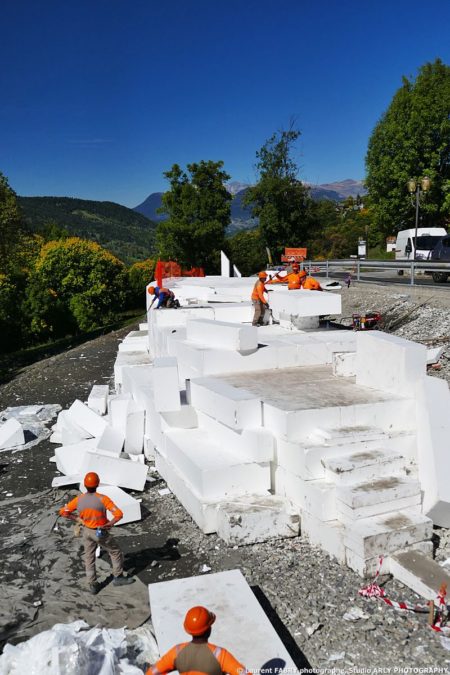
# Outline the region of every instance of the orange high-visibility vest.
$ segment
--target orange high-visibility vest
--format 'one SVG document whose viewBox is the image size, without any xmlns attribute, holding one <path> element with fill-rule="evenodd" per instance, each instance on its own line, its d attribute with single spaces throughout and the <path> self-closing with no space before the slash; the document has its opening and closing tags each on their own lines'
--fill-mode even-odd
<svg viewBox="0 0 450 675">
<path fill-rule="evenodd" d="M 60 509 L 59 514 L 63 516 L 67 515 L 77 510 L 82 521 L 85 526 L 91 529 L 101 528 L 108 522 L 107 511 L 111 512 L 113 517 L 122 518 L 123 513 L 113 502 L 108 496 L 96 492 L 92 493 L 87 493 L 79 495 L 72 500 L 65 506 Z"/>
<path fill-rule="evenodd" d="M 218 670 L 231 675 L 245 675 L 247 672 L 244 666 L 236 660 L 234 656 L 226 650 L 211 643 L 205 643 L 217 661 Z M 176 645 L 172 648 L 153 666 L 148 669 L 146 675 L 164 675 L 178 669 L 176 664 L 177 658 L 185 647 L 196 644 L 191 642 L 187 642 Z M 187 671 L 179 671 L 181 675 L 205 675 L 204 671 L 194 669 Z"/>
<path fill-rule="evenodd" d="M 252 302 L 253 301 L 258 301 L 258 300 L 264 303 L 265 304 L 267 304 L 266 300 L 264 296 L 264 292 L 266 292 L 266 289 L 264 283 L 260 280 L 258 279 L 254 286 L 251 297 Z"/>
</svg>

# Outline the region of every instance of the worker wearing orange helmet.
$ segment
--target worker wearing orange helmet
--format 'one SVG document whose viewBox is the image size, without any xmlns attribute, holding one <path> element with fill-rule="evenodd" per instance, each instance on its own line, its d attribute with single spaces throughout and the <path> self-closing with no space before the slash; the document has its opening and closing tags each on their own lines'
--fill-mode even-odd
<svg viewBox="0 0 450 675">
<path fill-rule="evenodd" d="M 175 294 L 171 290 L 164 287 L 150 286 L 148 289 L 148 293 L 153 296 L 150 305 L 149 310 L 153 305 L 156 299 L 158 303 L 155 309 L 168 308 L 179 308 L 179 301 L 175 299 Z"/>
<path fill-rule="evenodd" d="M 254 285 L 251 298 L 254 309 L 254 313 L 252 325 L 256 326 L 260 325 L 264 325 L 266 316 L 269 306 L 265 294 L 267 290 L 265 286 L 265 282 L 267 279 L 267 274 L 264 270 L 258 273 L 258 278 Z"/>
<path fill-rule="evenodd" d="M 97 488 L 101 482 L 97 473 L 90 472 L 85 475 L 84 482 L 87 492 L 77 496 L 59 510 L 59 515 L 77 522 L 81 521 L 83 528 L 84 557 L 86 574 L 90 592 L 95 595 L 101 589 L 96 579 L 95 556 L 97 545 L 107 551 L 111 559 L 114 577 L 113 585 L 117 586 L 126 585 L 134 582 L 134 578 L 123 577 L 123 565 L 124 561 L 123 554 L 117 543 L 109 533 L 110 529 L 123 517 L 123 513 L 108 496 L 98 493 Z M 107 510 L 114 517 L 108 521 Z M 75 515 L 74 511 L 78 511 L 79 516 Z"/>
<path fill-rule="evenodd" d="M 182 675 L 221 675 L 225 673 L 232 675 L 245 675 L 247 670 L 232 654 L 225 649 L 208 642 L 211 632 L 211 628 L 216 619 L 215 614 L 202 606 L 196 606 L 188 610 L 184 620 L 184 630 L 193 637 L 191 641 L 175 645 L 155 664 L 148 669 L 146 675 L 163 675 L 176 670 Z"/>
<path fill-rule="evenodd" d="M 302 284 L 303 277 L 306 277 L 306 273 L 304 271 L 300 271 L 300 267 L 298 263 L 294 262 L 290 267 L 286 274 L 282 276 L 278 272 L 267 284 L 276 284 L 278 283 L 287 284 L 289 290 L 296 290 L 301 288 Z"/>
</svg>

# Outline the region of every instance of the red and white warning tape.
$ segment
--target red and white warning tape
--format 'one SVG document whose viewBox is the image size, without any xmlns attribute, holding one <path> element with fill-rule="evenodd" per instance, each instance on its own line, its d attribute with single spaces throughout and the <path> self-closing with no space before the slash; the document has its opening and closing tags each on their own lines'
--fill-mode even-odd
<svg viewBox="0 0 450 675">
<path fill-rule="evenodd" d="M 387 597 L 385 590 L 378 585 L 376 581 L 380 574 L 384 556 L 380 556 L 377 570 L 373 582 L 362 588 L 358 591 L 359 595 L 370 598 L 372 597 L 379 598 L 388 605 L 396 609 L 424 613 L 428 613 L 430 610 L 428 605 L 414 605 L 410 603 L 394 601 Z M 430 628 L 437 632 L 450 633 L 450 626 L 443 625 L 447 618 L 446 587 L 444 583 L 439 590 L 435 602 L 438 606 L 436 619 Z"/>
</svg>

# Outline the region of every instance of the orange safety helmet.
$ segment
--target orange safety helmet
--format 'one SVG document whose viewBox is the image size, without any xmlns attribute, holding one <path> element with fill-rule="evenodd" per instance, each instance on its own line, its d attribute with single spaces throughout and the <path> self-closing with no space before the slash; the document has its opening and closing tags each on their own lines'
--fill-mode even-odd
<svg viewBox="0 0 450 675">
<path fill-rule="evenodd" d="M 86 488 L 97 488 L 100 482 L 100 479 L 97 473 L 93 472 L 90 472 L 85 475 L 84 482 L 84 484 Z"/>
<path fill-rule="evenodd" d="M 198 636 L 203 634 L 212 626 L 216 619 L 216 615 L 212 612 L 202 606 L 196 606 L 188 610 L 186 614 L 183 626 L 187 633 L 193 636 Z"/>
<path fill-rule="evenodd" d="M 148 289 L 148 293 L 152 295 L 155 293 L 155 288 L 152 286 L 151 285 Z"/>
<path fill-rule="evenodd" d="M 267 273 L 264 271 L 262 271 L 258 273 L 258 278 L 261 279 L 266 279 L 267 277 Z"/>
</svg>

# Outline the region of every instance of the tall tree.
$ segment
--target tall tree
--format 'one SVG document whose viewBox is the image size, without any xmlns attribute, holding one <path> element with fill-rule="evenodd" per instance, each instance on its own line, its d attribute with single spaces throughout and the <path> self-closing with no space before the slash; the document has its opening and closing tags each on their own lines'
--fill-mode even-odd
<svg viewBox="0 0 450 675">
<path fill-rule="evenodd" d="M 309 191 L 298 178 L 299 169 L 293 157 L 294 146 L 300 135 L 299 131 L 292 128 L 287 131 L 282 130 L 272 135 L 256 154 L 257 159 L 256 168 L 258 175 L 258 182 L 245 193 L 244 202 L 252 208 L 253 216 L 258 217 L 263 240 L 275 255 L 279 255 L 285 246 L 303 246 L 308 233 Z"/>
<path fill-rule="evenodd" d="M 171 259 L 188 266 L 203 266 L 209 273 L 217 268 L 220 249 L 223 245 L 226 228 L 230 221 L 230 206 L 231 196 L 223 184 L 231 178 L 222 168 L 224 162 L 202 161 L 198 163 L 187 164 L 187 173 L 174 163 L 171 170 L 164 173 L 170 184 L 170 189 L 163 194 L 161 212 L 168 214 L 168 220 L 161 222 L 158 227 L 157 238 L 159 253 L 162 258 Z"/>
<path fill-rule="evenodd" d="M 371 200 L 376 227 L 386 235 L 414 225 L 415 214 L 407 189 L 408 178 L 420 178 L 427 175 L 431 178 L 431 190 L 424 199 L 421 208 L 422 224 L 427 225 L 443 226 L 450 219 L 450 67 L 438 59 L 433 63 L 427 63 L 421 67 L 415 80 L 403 78 L 403 84 L 394 96 L 388 109 L 377 124 L 370 138 L 366 159 L 367 177 L 366 182 Z"/>
<path fill-rule="evenodd" d="M 21 214 L 16 195 L 9 185 L 6 177 L 0 171 L 0 272 L 5 272 L 11 267 L 11 258 L 18 244 L 20 236 L 21 218 Z"/>
</svg>

